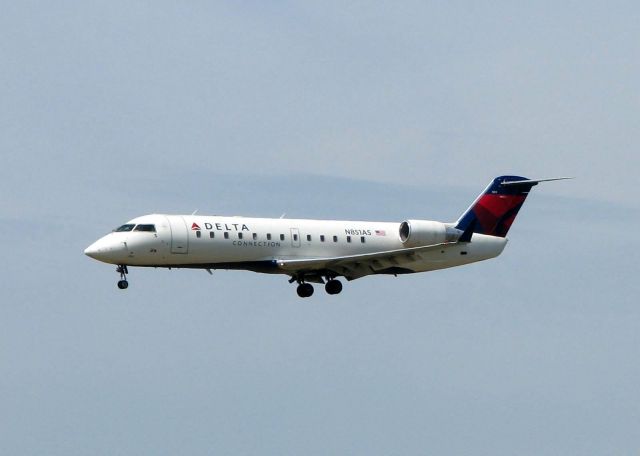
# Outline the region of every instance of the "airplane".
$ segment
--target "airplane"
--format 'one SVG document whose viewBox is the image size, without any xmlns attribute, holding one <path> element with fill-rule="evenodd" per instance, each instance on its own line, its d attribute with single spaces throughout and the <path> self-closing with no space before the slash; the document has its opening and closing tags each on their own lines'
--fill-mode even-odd
<svg viewBox="0 0 640 456">
<path fill-rule="evenodd" d="M 450 223 L 426 220 L 410 219 L 397 223 L 387 222 L 229 217 L 221 216 L 153 214 L 134 218 L 96 241 L 83 251 L 86 255 L 99 261 L 116 265 L 120 278 L 117 284 L 120 289 L 128 288 L 128 266 L 203 269 L 211 274 L 214 269 L 240 270 L 289 275 L 289 283 L 297 283 L 297 295 L 303 298 L 312 296 L 314 289 L 312 283 L 323 284 L 327 293 L 334 296 L 342 291 L 341 277 L 349 281 L 372 275 L 396 275 L 431 271 L 458 266 L 494 258 L 501 254 L 507 243 L 506 235 L 531 188 L 541 182 L 570 179 L 566 177 L 535 179 L 507 175 L 496 177 L 455 222 Z"/>
</svg>

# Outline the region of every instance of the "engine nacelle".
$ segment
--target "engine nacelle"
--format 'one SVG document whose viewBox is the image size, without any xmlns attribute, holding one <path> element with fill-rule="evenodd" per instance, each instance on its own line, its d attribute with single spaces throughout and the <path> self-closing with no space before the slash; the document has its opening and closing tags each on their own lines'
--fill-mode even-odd
<svg viewBox="0 0 640 456">
<path fill-rule="evenodd" d="M 441 243 L 454 241 L 456 237 L 457 233 L 453 233 L 452 230 L 443 223 L 439 222 L 422 220 L 408 220 L 400 223 L 399 233 L 400 239 L 406 247 L 412 247 L 432 245 Z M 455 232 L 459 231 L 454 229 Z"/>
</svg>

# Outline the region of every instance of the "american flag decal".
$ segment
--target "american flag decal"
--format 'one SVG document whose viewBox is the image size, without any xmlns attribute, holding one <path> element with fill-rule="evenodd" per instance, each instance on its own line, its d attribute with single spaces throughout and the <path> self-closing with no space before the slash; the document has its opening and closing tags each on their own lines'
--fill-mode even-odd
<svg viewBox="0 0 640 456">
<path fill-rule="evenodd" d="M 380 236 L 386 236 L 386 231 L 384 230 L 375 230 L 375 235 Z"/>
</svg>

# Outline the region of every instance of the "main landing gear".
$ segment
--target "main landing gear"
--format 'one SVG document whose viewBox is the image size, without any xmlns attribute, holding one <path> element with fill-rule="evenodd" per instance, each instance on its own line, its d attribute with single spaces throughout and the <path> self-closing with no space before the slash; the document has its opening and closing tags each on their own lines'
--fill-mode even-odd
<svg viewBox="0 0 640 456">
<path fill-rule="evenodd" d="M 128 275 L 128 270 L 126 265 L 118 265 L 117 269 L 116 270 L 120 275 L 120 279 L 117 283 L 118 288 L 120 289 L 124 289 L 128 288 L 128 282 L 126 276 L 127 273 Z"/>
<path fill-rule="evenodd" d="M 312 296 L 314 292 L 314 289 L 312 285 L 308 283 L 302 283 L 298 285 L 297 289 L 297 293 L 299 297 L 306 298 Z"/>
<path fill-rule="evenodd" d="M 309 283 L 304 282 L 304 278 L 297 279 L 299 284 L 296 290 L 299 297 L 304 298 L 312 296 L 314 292 L 313 286 Z M 340 281 L 333 278 L 329 278 L 325 285 L 325 290 L 329 295 L 333 295 L 338 294 L 342 291 L 342 284 Z M 292 281 L 296 280 L 294 278 Z"/>
<path fill-rule="evenodd" d="M 333 295 L 338 294 L 342 291 L 342 283 L 338 280 L 334 279 L 330 279 L 325 285 L 325 290 L 329 295 Z"/>
</svg>

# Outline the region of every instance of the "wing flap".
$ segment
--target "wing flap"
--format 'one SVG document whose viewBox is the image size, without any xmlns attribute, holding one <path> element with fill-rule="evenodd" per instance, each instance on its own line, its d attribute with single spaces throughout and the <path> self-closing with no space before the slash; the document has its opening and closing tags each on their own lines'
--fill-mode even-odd
<svg viewBox="0 0 640 456">
<path fill-rule="evenodd" d="M 449 242 L 432 245 L 364 254 L 325 258 L 298 259 L 288 260 L 275 260 L 277 266 L 285 271 L 297 274 L 301 273 L 319 271 L 330 271 L 343 276 L 350 280 L 379 272 L 387 269 L 401 266 L 421 259 L 421 254 L 453 245 L 458 242 Z"/>
</svg>

